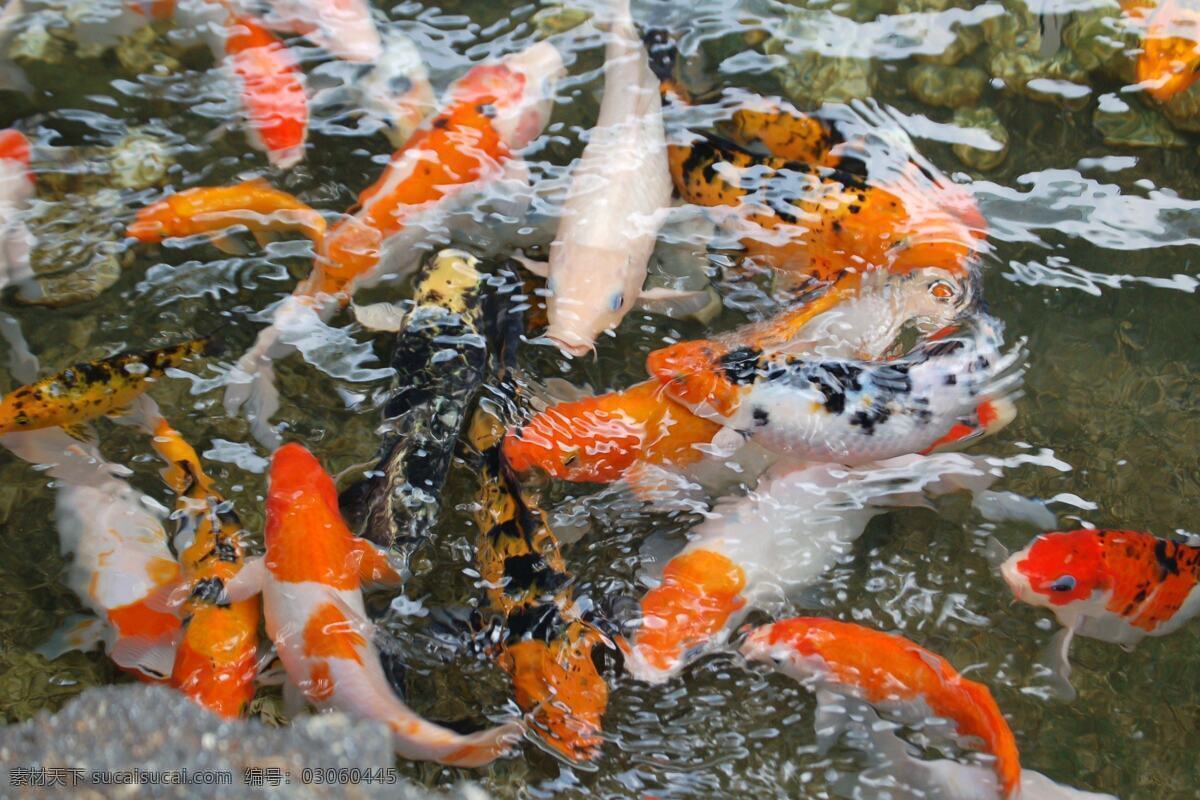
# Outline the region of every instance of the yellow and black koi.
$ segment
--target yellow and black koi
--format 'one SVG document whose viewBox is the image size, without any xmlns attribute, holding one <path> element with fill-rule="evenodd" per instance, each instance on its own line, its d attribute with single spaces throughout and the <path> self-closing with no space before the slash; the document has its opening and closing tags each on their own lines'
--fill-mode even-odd
<svg viewBox="0 0 1200 800">
<path fill-rule="evenodd" d="M 191 357 L 213 354 L 219 350 L 217 340 L 212 336 L 147 352 L 126 352 L 105 358 L 77 364 L 56 374 L 14 390 L 0 400 L 0 434 L 59 426 L 76 438 L 86 438 L 85 423 L 101 416 L 119 414 L 168 370 L 179 366 Z"/>
</svg>

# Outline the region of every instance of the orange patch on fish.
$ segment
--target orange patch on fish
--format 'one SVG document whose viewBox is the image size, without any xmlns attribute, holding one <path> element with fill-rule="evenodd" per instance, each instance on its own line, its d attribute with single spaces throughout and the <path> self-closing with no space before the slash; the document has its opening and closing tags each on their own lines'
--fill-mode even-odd
<svg viewBox="0 0 1200 800">
<path fill-rule="evenodd" d="M 361 663 L 360 648 L 366 645 L 366 640 L 359 632 L 354 624 L 333 604 L 325 604 L 314 610 L 306 623 L 303 631 L 304 649 L 305 656 L 348 659 Z"/>
<path fill-rule="evenodd" d="M 175 614 L 151 608 L 147 601 L 142 600 L 108 610 L 108 618 L 120 637 L 136 637 L 152 639 L 171 634 L 182 626 L 182 621 Z"/>
<path fill-rule="evenodd" d="M 744 389 L 729 379 L 729 369 L 724 362 L 732 351 L 726 345 L 710 340 L 696 340 L 678 343 L 652 352 L 647 356 L 646 365 L 647 371 L 662 384 L 668 395 L 693 407 L 707 405 L 723 416 L 730 416 L 740 405 Z M 756 357 L 758 352 L 746 347 L 746 358 Z"/>
<path fill-rule="evenodd" d="M 1200 8 L 1188 5 L 1180 0 L 1163 0 L 1151 12 L 1133 12 L 1131 16 L 1144 18 L 1144 31 L 1142 41 L 1142 52 L 1137 56 L 1136 75 L 1138 82 L 1148 84 L 1147 91 L 1155 100 L 1165 103 L 1191 86 L 1200 75 Z"/>
<path fill-rule="evenodd" d="M 312 665 L 309 678 L 308 685 L 303 688 L 304 693 L 313 704 L 320 704 L 328 701 L 333 695 L 335 687 L 330 668 L 327 662 L 322 661 Z"/>
<path fill-rule="evenodd" d="M 247 112 L 251 128 L 261 141 L 272 164 L 282 168 L 290 167 L 302 159 L 307 130 L 309 112 L 302 71 L 293 54 L 280 40 L 251 17 L 233 15 L 229 22 L 226 46 L 233 68 L 243 83 L 242 100 Z"/>
<path fill-rule="evenodd" d="M 745 572 L 741 567 L 720 553 L 700 549 L 680 555 L 670 561 L 664 570 L 661 584 L 647 593 L 641 603 L 643 623 L 637 633 L 634 646 L 650 665 L 658 669 L 670 669 L 691 648 L 704 643 L 724 627 L 731 615 L 743 607 L 746 601 L 739 596 L 746 584 Z"/>
</svg>

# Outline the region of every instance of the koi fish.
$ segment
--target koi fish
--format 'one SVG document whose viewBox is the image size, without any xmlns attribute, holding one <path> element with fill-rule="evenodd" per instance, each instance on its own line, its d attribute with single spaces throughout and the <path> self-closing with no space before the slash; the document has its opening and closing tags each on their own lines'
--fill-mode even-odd
<svg viewBox="0 0 1200 800">
<path fill-rule="evenodd" d="M 70 624 L 38 650 L 49 659 L 72 649 L 88 649 L 97 642 L 104 643 L 111 659 L 121 668 L 154 681 L 164 681 L 171 675 L 183 623 L 171 607 L 170 596 L 179 586 L 180 566 L 171 553 L 156 505 L 122 480 L 112 478 L 90 485 L 63 483 L 57 491 L 56 516 L 62 552 L 71 559 L 65 582 L 97 617 Z"/>
<path fill-rule="evenodd" d="M 378 464 L 363 481 L 342 492 L 341 508 L 348 519 L 361 519 L 362 535 L 384 548 L 402 548 L 406 557 L 433 532 L 439 513 L 441 492 L 461 430 L 468 420 L 468 411 L 482 382 L 487 365 L 487 348 L 480 333 L 483 274 L 477 270 L 478 260 L 461 250 L 443 250 L 433 259 L 417 287 L 412 308 L 400 318 L 394 350 L 395 390 L 384 408 L 384 437 Z M 395 307 L 388 304 L 384 311 L 395 313 Z"/>
<path fill-rule="evenodd" d="M 264 21 L 273 28 L 303 35 L 340 60 L 376 63 L 384 53 L 380 36 L 371 15 L 371 9 L 366 0 L 269 0 L 270 11 Z"/>
<path fill-rule="evenodd" d="M 468 438 L 480 454 L 480 499 L 474 516 L 480 532 L 475 556 L 489 611 L 502 621 L 499 662 L 512 678 L 516 703 L 529 714 L 531 727 L 550 746 L 573 761 L 591 760 L 599 753 L 602 718 L 608 703 L 608 689 L 595 661 L 607 639 L 582 616 L 560 547 L 543 510 L 522 494 L 511 470 L 504 464 L 499 446 L 505 429 L 484 402 L 479 404 L 471 424 Z"/>
<path fill-rule="evenodd" d="M 388 124 L 387 135 L 395 148 L 403 147 L 426 119 L 436 110 L 437 98 L 429 79 L 426 67 L 416 44 L 399 30 L 385 31 L 383 42 L 384 48 L 382 57 L 373 59 L 371 68 L 353 83 L 362 100 L 362 105 L 382 117 Z"/>
<path fill-rule="evenodd" d="M 605 62 L 605 87 L 598 118 L 581 157 L 574 168 L 558 231 L 550 249 L 548 276 L 550 326 L 545 335 L 568 356 L 579 356 L 594 350 L 595 336 L 616 328 L 641 294 L 658 231 L 666 217 L 672 191 L 657 78 L 651 70 L 631 17 L 628 0 L 615 0 Z"/>
<path fill-rule="evenodd" d="M 1010 394 L 1020 382 L 1020 349 L 1002 356 L 999 321 L 978 317 L 965 334 L 922 343 L 900 359 L 880 362 L 815 359 L 807 356 L 767 355 L 754 348 L 732 349 L 710 341 L 685 342 L 649 354 L 646 368 L 665 385 L 666 393 L 698 414 L 728 426 L 717 438 L 731 446 L 750 438 L 769 450 L 795 458 L 858 464 L 926 450 L 947 434 L 960 419 L 974 411 L 981 402 Z"/>
<path fill-rule="evenodd" d="M 991 796 L 1027 800 L 1113 797 L 1078 790 L 1057 784 L 1042 775 L 1022 770 L 1016 738 L 987 686 L 965 678 L 944 658 L 902 637 L 853 624 L 828 619 L 796 617 L 757 628 L 749 634 L 740 652 L 751 661 L 765 662 L 817 692 L 819 704 L 829 707 L 838 695 L 856 696 L 875 706 L 916 705 L 936 716 L 953 722 L 959 735 L 976 739 L 994 760 L 995 779 Z M 988 796 L 980 793 L 978 769 L 946 761 L 936 762 L 944 782 L 956 798 Z"/>
<path fill-rule="evenodd" d="M 809 278 L 832 283 L 842 272 L 881 269 L 899 273 L 915 268 L 934 267 L 958 274 L 966 272 L 981 247 L 983 232 L 938 204 L 935 191 L 875 186 L 861 176 L 851 172 L 777 158 L 757 156 L 725 140 L 706 133 L 688 145 L 668 145 L 668 159 L 676 188 L 686 201 L 707 207 L 736 206 L 731 224 L 750 258 L 787 274 L 793 281 Z"/>
<path fill-rule="evenodd" d="M 223 498 L 203 469 L 194 448 L 161 417 L 154 428 L 152 445 L 169 466 L 161 472 L 165 481 L 177 495 L 175 544 L 182 570 L 182 580 L 189 593 L 182 610 L 187 620 L 171 674 L 171 684 L 204 707 L 224 717 L 237 717 L 254 696 L 256 671 L 260 601 L 255 597 L 234 603 L 225 602 L 223 586 L 237 576 L 246 560 L 242 526 L 231 504 Z"/>
<path fill-rule="evenodd" d="M 309 114 L 304 75 L 290 50 L 254 18 L 231 13 L 227 25 L 224 47 L 226 59 L 241 85 L 240 97 L 248 118 L 247 136 L 252 146 L 265 152 L 271 165 L 281 169 L 288 169 L 303 160 Z"/>
<path fill-rule="evenodd" d="M 1075 634 L 1132 648 L 1145 637 L 1170 634 L 1200 613 L 1200 548 L 1135 531 L 1085 529 L 1043 534 L 1002 564 L 1001 574 L 1019 601 L 1051 610 L 1063 628 L 1063 633 L 1051 643 L 1050 652 L 1060 677 L 1067 680 L 1071 669 L 1067 657 L 1071 640 Z"/>
<path fill-rule="evenodd" d="M 557 80 L 564 71 L 560 54 L 551 44 L 543 42 L 498 61 L 474 67 L 448 90 L 442 111 L 423 126 L 393 158 L 377 182 L 360 194 L 357 210 L 337 224 L 321 244 L 314 271 L 276 311 L 273 324 L 261 332 L 254 346 L 238 361 L 224 400 L 230 414 L 251 400 L 260 422 L 278 407 L 277 393 L 272 384 L 271 361 L 290 351 L 280 339 L 285 320 L 315 313 L 326 317 L 359 286 L 381 276 L 382 272 L 412 263 L 434 214 L 446 213 L 451 202 L 462 197 L 470 186 L 478 188 L 501 177 L 507 164 L 514 164 L 513 151 L 533 141 L 548 120 Z"/>
<path fill-rule="evenodd" d="M 1138 13 L 1139 18 L 1144 15 L 1141 48 L 1136 64 L 1136 79 L 1157 102 L 1166 103 L 1176 95 L 1186 90 L 1196 81 L 1200 67 L 1200 7 L 1186 0 L 1161 0 L 1152 11 Z"/>
<path fill-rule="evenodd" d="M 180 238 L 203 234 L 209 236 L 221 250 L 240 252 L 240 247 L 230 242 L 224 231 L 231 227 L 241 226 L 249 229 L 259 243 L 265 245 L 277 232 L 294 230 L 306 236 L 319 246 L 325 235 L 326 222 L 320 214 L 288 193 L 274 188 L 261 178 L 225 187 L 197 187 L 172 194 L 138 211 L 134 222 L 127 227 L 126 235 L 145 243 L 158 243 L 167 238 Z"/>
<path fill-rule="evenodd" d="M 30 167 L 31 148 L 26 136 L 14 129 L 0 130 L 0 288 L 32 279 L 33 274 L 30 264 L 30 255 L 34 242 L 32 235 L 20 217 L 20 213 L 26 202 L 34 193 L 34 180 Z"/>
<path fill-rule="evenodd" d="M 391 729 L 395 750 L 401 757 L 463 767 L 484 766 L 503 754 L 519 739 L 520 725 L 507 724 L 464 736 L 419 717 L 395 695 L 384 673 L 372 639 L 374 630 L 366 615 L 361 589 L 362 582 L 397 584 L 401 580 L 384 552 L 365 540 L 353 537 L 339 514 L 335 484 L 314 456 L 299 444 L 289 443 L 277 450 L 272 459 L 266 511 L 265 556 L 243 569 L 226 587 L 232 601 L 243 599 L 261 589 L 267 630 L 293 687 L 299 688 L 308 702 L 321 709 L 334 708 L 355 716 L 382 721 Z"/>
<path fill-rule="evenodd" d="M 86 422 L 101 416 L 119 414 L 168 371 L 194 356 L 213 354 L 220 347 L 214 336 L 143 353 L 127 352 L 75 365 L 59 373 L 15 389 L 0 400 L 0 435 L 16 431 L 32 431 L 57 425 L 77 438 L 87 438 Z"/>
<path fill-rule="evenodd" d="M 891 508 L 924 504 L 927 498 L 962 488 L 984 490 L 998 477 L 998 471 L 980 460 L 956 453 L 927 456 L 909 455 L 854 469 L 832 464 L 795 465 L 783 462 L 762 478 L 748 495 L 721 500 L 692 531 L 687 546 L 664 566 L 660 582 L 642 597 L 640 624 L 621 645 L 629 672 L 640 680 L 659 684 L 678 674 L 692 660 L 724 642 L 745 614 L 755 609 L 775 609 L 789 597 L 815 583 L 823 573 L 849 554 L 871 519 Z"/>
<path fill-rule="evenodd" d="M 505 436 L 504 457 L 517 473 L 537 468 L 556 478 L 570 481 L 609 483 L 629 476 L 647 465 L 679 470 L 706 457 L 701 445 L 709 444 L 720 430 L 720 424 L 693 414 L 689 407 L 675 401 L 656 379 L 620 391 L 551 406 Z M 868 273 L 852 283 L 842 281 L 820 297 L 788 311 L 767 322 L 743 327 L 719 338 L 731 348 L 751 347 L 807 354 L 824 359 L 853 357 L 869 359 L 881 357 L 909 323 L 930 331 L 952 325 L 973 303 L 977 293 L 971 282 L 933 268 L 898 275 L 880 272 Z M 963 441 L 979 431 L 979 424 L 958 422 L 948 438 Z M 1011 422 L 1011 410 L 984 400 L 987 422 L 1004 417 Z"/>
<path fill-rule="evenodd" d="M 815 116 L 801 112 L 778 98 L 769 98 L 755 103 L 755 107 L 742 107 L 734 112 L 728 124 L 730 138 L 744 147 L 760 146 L 773 156 L 790 161 L 833 167 L 843 167 L 842 159 L 832 154 L 833 149 L 844 142 L 844 138 L 834 125 Z"/>
</svg>

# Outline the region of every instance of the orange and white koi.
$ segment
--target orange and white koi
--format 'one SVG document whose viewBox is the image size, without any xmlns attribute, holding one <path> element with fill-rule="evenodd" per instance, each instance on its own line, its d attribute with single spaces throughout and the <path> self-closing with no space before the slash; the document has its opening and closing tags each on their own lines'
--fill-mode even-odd
<svg viewBox="0 0 1200 800">
<path fill-rule="evenodd" d="M 1200 547 L 1155 537 L 1149 533 L 1124 530 L 1084 529 L 1043 534 L 1003 563 L 1000 572 L 1018 600 L 1051 610 L 1064 630 L 1051 644 L 1050 654 L 1061 678 L 1068 678 L 1070 670 L 1067 658 L 1070 642 L 1074 634 L 1131 647 L 1147 636 L 1160 636 L 1174 632 L 1200 612 Z"/>
<path fill-rule="evenodd" d="M 265 152 L 271 165 L 281 169 L 288 169 L 303 160 L 309 117 L 309 113 L 304 76 L 295 57 L 287 47 L 255 18 L 231 12 L 227 25 L 223 53 L 240 83 L 240 98 L 247 116 L 247 136 L 252 146 Z"/>
<path fill-rule="evenodd" d="M 893 507 L 925 503 L 925 498 L 961 488 L 984 490 L 999 474 L 978 459 L 954 453 L 929 456 L 905 456 L 854 469 L 831 464 L 796 465 L 783 463 L 766 475 L 748 495 L 721 500 L 691 533 L 688 545 L 665 565 L 660 582 L 641 598 L 641 623 L 623 646 L 627 669 L 638 679 L 654 683 L 666 681 L 699 655 L 723 643 L 743 616 L 751 610 L 778 607 L 792 594 L 811 585 L 848 553 L 873 517 Z"/>
<path fill-rule="evenodd" d="M 945 659 L 903 637 L 832 619 L 796 617 L 752 630 L 740 650 L 749 660 L 765 662 L 817 692 L 819 704 L 832 705 L 836 697 L 850 695 L 878 707 L 919 706 L 926 714 L 953 722 L 959 735 L 978 739 L 984 751 L 994 758 L 995 781 L 989 791 L 982 786 L 978 768 L 945 761 L 935 762 L 942 789 L 955 798 L 1002 797 L 1011 800 L 1040 800 L 1109 797 L 1056 784 L 1039 774 L 1022 769 L 1016 738 L 987 686 L 965 678 Z"/>
<path fill-rule="evenodd" d="M 631 18 L 628 0 L 614 0 L 605 63 L 605 87 L 598 118 L 579 161 L 575 165 L 556 236 L 550 248 L 547 282 L 549 325 L 545 335 L 568 356 L 578 356 L 594 350 L 596 336 L 616 328 L 641 294 L 658 231 L 666 217 L 672 191 L 658 84 Z"/>
<path fill-rule="evenodd" d="M 120 479 L 112 478 L 90 484 L 63 483 L 57 493 L 56 514 L 61 550 L 70 560 L 66 582 L 96 618 L 72 622 L 38 650 L 51 659 L 70 649 L 86 649 L 101 641 L 115 664 L 145 679 L 164 682 L 171 674 L 183 625 L 169 598 L 178 589 L 181 569 L 171 552 L 156 504 Z"/>
<path fill-rule="evenodd" d="M 225 232 L 232 227 L 246 227 L 262 245 L 278 232 L 294 230 L 306 236 L 319 246 L 326 232 L 326 222 L 320 214 L 288 193 L 274 188 L 260 177 L 234 185 L 222 187 L 198 187 L 174 193 L 138 211 L 134 222 L 127 227 L 126 235 L 145 243 L 158 243 L 165 239 L 204 235 L 210 236 L 215 244 L 225 250 L 237 249 L 227 241 Z"/>
<path fill-rule="evenodd" d="M 0 288 L 30 279 L 33 275 L 30 265 L 30 254 L 35 241 L 20 216 L 25 203 L 34 194 L 34 180 L 30 167 L 31 148 L 28 139 L 16 129 L 0 130 Z"/>
<path fill-rule="evenodd" d="M 378 61 L 383 53 L 381 38 L 372 18 L 368 0 L 269 0 L 270 12 L 264 21 L 277 30 L 285 30 L 305 36 L 337 58 L 345 60 L 372 63 Z"/>
<path fill-rule="evenodd" d="M 231 600 L 243 599 L 261 588 L 266 627 L 290 681 L 319 709 L 334 708 L 355 716 L 382 721 L 391 729 L 395 751 L 402 757 L 464 767 L 483 766 L 506 752 L 520 736 L 520 725 L 506 724 L 466 736 L 420 718 L 399 699 L 389 684 L 372 641 L 373 630 L 363 606 L 362 582 L 398 584 L 401 580 L 384 551 L 352 535 L 339 514 L 335 484 L 311 452 L 292 442 L 276 450 L 272 460 L 266 511 L 266 556 L 248 566 L 226 586 Z"/>
<path fill-rule="evenodd" d="M 209 337 L 143 353 L 129 352 L 74 365 L 57 374 L 17 388 L 0 399 L 0 435 L 16 431 L 30 431 L 57 425 L 78 438 L 88 438 L 83 424 L 100 416 L 119 414 L 169 370 L 178 366 L 191 357 L 212 354 L 219 346 L 215 338 Z"/>
<path fill-rule="evenodd" d="M 155 427 L 152 440 L 154 448 L 169 465 L 162 473 L 165 481 L 177 495 L 175 544 L 182 570 L 182 580 L 188 594 L 181 610 L 187 620 L 171 674 L 171 684 L 209 710 L 226 717 L 237 717 L 254 696 L 257 667 L 258 630 L 261 614 L 258 596 L 230 604 L 224 596 L 224 585 L 235 578 L 245 564 L 246 556 L 242 526 L 231 504 L 216 489 L 211 478 L 205 474 L 194 448 L 161 417 Z"/>
<path fill-rule="evenodd" d="M 717 438 L 731 445 L 749 438 L 772 451 L 794 458 L 859 464 L 926 450 L 943 438 L 964 417 L 973 412 L 982 401 L 1009 396 L 1019 386 L 1021 350 L 1003 355 L 1000 322 L 980 316 L 972 319 L 965 333 L 921 343 L 905 356 L 889 361 L 832 360 L 786 354 L 767 355 L 755 348 L 732 349 L 713 341 L 686 342 L 649 354 L 647 369 L 664 384 L 667 394 L 699 414 L 728 426 Z"/>
<path fill-rule="evenodd" d="M 254 346 L 239 360 L 226 391 L 225 405 L 230 414 L 251 400 L 260 432 L 279 403 L 272 383 L 271 362 L 290 350 L 281 340 L 283 326 L 305 325 L 315 317 L 326 318 L 359 287 L 390 271 L 417 264 L 434 215 L 443 214 L 472 187 L 478 188 L 501 177 L 507 164 L 515 164 L 514 151 L 534 140 L 548 120 L 556 84 L 564 70 L 561 56 L 552 44 L 543 42 L 498 61 L 474 67 L 447 91 L 442 111 L 426 123 L 393 158 L 377 182 L 360 194 L 357 209 L 334 227 L 319 250 L 314 271 L 276 311 L 273 324 L 261 332 Z"/>
<path fill-rule="evenodd" d="M 1128 14 L 1138 19 L 1141 27 L 1141 51 L 1138 55 L 1136 65 L 1136 79 L 1157 102 L 1166 103 L 1178 94 L 1188 89 L 1200 76 L 1200 6 L 1191 0 L 1162 0 L 1151 10 L 1127 10 Z"/>
</svg>

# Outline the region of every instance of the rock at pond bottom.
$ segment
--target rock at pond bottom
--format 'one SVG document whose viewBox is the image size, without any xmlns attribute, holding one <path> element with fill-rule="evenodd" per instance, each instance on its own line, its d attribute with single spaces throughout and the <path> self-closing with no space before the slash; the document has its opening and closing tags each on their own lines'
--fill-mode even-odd
<svg viewBox="0 0 1200 800">
<path fill-rule="evenodd" d="M 382 723 L 352 720 L 339 714 L 300 717 L 291 727 L 270 728 L 257 721 L 223 720 L 169 689 L 144 684 L 89 689 L 55 714 L 41 714 L 26 722 L 0 728 L 0 786 L 6 787 L 5 798 L 46 798 L 58 790 L 46 787 L 48 777 L 67 787 L 74 798 L 217 798 L 236 797 L 440 799 L 486 800 L 486 793 L 467 784 L 448 794 L 433 792 L 402 780 L 390 786 L 387 772 L 394 764 L 389 731 Z M 222 785 L 169 784 L 161 776 L 181 773 L 185 768 L 193 778 L 203 771 L 231 779 Z M 148 780 L 141 784 L 103 785 L 94 773 L 139 770 Z M 376 771 L 384 783 L 339 779 L 338 770 Z M 304 768 L 319 770 L 325 781 L 305 781 Z M 263 780 L 263 775 L 286 777 L 281 781 Z"/>
</svg>

